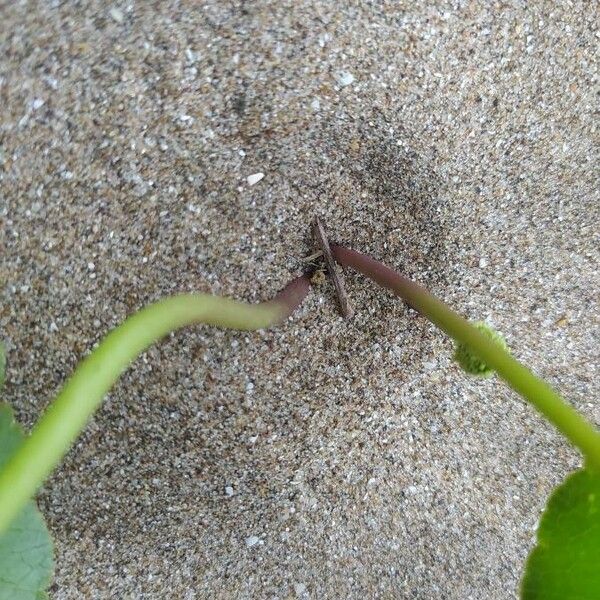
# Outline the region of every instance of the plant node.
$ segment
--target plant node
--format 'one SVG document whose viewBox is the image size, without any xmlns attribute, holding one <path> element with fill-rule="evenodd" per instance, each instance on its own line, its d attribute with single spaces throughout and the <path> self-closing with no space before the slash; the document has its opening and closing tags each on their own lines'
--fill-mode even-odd
<svg viewBox="0 0 600 600">
<path fill-rule="evenodd" d="M 464 371 L 470 374 L 483 377 L 489 377 L 494 373 L 494 369 L 483 360 L 466 344 L 462 342 L 457 342 L 453 358 L 460 366 Z M 485 322 L 480 321 L 473 323 L 474 327 L 491 340 L 495 342 L 505 350 L 508 350 L 504 337 Z"/>
</svg>

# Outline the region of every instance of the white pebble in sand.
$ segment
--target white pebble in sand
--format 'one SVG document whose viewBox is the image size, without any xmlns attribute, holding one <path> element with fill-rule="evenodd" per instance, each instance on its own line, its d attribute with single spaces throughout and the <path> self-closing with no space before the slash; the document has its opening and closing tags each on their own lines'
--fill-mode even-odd
<svg viewBox="0 0 600 600">
<path fill-rule="evenodd" d="M 297 583 L 295 584 L 294 585 L 294 590 L 297 596 L 298 595 L 302 595 L 306 590 L 306 585 L 302 583 Z"/>
<path fill-rule="evenodd" d="M 341 87 L 345 87 L 350 85 L 354 82 L 355 78 L 350 72 L 346 71 L 340 71 L 337 76 L 337 82 Z"/>
<path fill-rule="evenodd" d="M 254 535 L 247 537 L 245 541 L 247 546 L 248 547 L 252 547 L 256 545 L 260 542 L 260 538 L 257 536 Z"/>
<path fill-rule="evenodd" d="M 124 16 L 121 10 L 115 7 L 112 7 L 109 12 L 111 17 L 113 18 L 115 22 L 120 23 L 124 22 Z"/>
<path fill-rule="evenodd" d="M 264 173 L 260 172 L 251 175 L 247 177 L 247 182 L 250 186 L 254 185 L 264 178 Z"/>
</svg>

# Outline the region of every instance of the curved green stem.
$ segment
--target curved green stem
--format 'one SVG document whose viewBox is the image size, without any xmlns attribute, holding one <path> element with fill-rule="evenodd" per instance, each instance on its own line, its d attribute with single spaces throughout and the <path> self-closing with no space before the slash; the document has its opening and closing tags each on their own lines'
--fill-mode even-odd
<svg viewBox="0 0 600 600">
<path fill-rule="evenodd" d="M 150 345 L 174 330 L 193 323 L 200 323 L 242 330 L 252 330 L 267 327 L 283 319 L 295 309 L 308 292 L 309 284 L 307 277 L 301 277 L 290 283 L 273 301 L 254 305 L 208 295 L 185 295 L 173 297 L 148 306 L 132 316 L 106 336 L 96 349 L 84 359 L 30 434 L 0 471 L 0 534 L 5 529 L 63 457 L 113 384 L 133 360 Z"/>
<path fill-rule="evenodd" d="M 589 465 L 600 469 L 600 432 L 571 406 L 544 381 L 535 375 L 496 343 L 492 341 L 464 319 L 431 294 L 426 289 L 370 257 L 344 247 L 331 245 L 331 249 L 335 259 L 341 264 L 354 268 L 373 280 L 380 285 L 391 290 L 454 339 L 467 345 L 491 367 L 492 367 L 505 382 L 533 405 L 582 452 Z"/>
</svg>

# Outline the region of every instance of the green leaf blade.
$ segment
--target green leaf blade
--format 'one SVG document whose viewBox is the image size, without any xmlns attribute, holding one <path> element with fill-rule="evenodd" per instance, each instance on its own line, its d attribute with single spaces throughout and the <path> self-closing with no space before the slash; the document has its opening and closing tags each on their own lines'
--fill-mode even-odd
<svg viewBox="0 0 600 600">
<path fill-rule="evenodd" d="M 0 534 L 0 600 L 41 600 L 46 597 L 45 591 L 51 580 L 54 569 L 52 541 L 41 514 L 33 501 L 30 501 L 4 533 Z M 6 405 L 0 403 L 0 468 L 22 443 L 24 438 L 23 433 L 14 420 L 12 410 Z"/>
<path fill-rule="evenodd" d="M 0 537 L 0 600 L 36 600 L 44 597 L 44 592 L 50 582 L 53 571 L 53 549 L 51 540 L 42 517 L 32 500 Z"/>
<path fill-rule="evenodd" d="M 521 589 L 523 600 L 598 600 L 600 596 L 600 472 L 584 469 L 571 474 L 553 493 L 549 500 L 538 530 L 538 542 L 528 559 Z"/>
</svg>

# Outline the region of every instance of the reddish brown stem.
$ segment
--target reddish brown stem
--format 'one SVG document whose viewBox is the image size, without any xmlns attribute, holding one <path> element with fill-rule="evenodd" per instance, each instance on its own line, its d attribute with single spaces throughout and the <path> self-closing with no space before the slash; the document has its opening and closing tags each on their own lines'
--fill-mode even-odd
<svg viewBox="0 0 600 600">
<path fill-rule="evenodd" d="M 302 275 L 289 282 L 270 302 L 282 305 L 285 311 L 282 315 L 281 320 L 283 320 L 290 316 L 299 306 L 310 290 L 310 279 L 309 275 Z"/>
<path fill-rule="evenodd" d="M 330 247 L 335 260 L 342 265 L 352 267 L 373 280 L 380 285 L 391 290 L 406 301 L 414 308 L 419 310 L 419 305 L 417 299 L 429 294 L 425 288 L 393 270 L 382 263 L 366 255 L 342 246 L 332 244 Z"/>
</svg>

